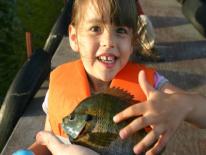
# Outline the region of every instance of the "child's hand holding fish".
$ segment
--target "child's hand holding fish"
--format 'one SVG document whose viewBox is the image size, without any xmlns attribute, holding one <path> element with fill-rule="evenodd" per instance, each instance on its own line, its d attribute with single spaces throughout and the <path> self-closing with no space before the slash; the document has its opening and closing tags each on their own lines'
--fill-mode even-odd
<svg viewBox="0 0 206 155">
<path fill-rule="evenodd" d="M 47 146 L 47 148 L 51 151 L 52 155 L 98 155 L 97 153 L 93 151 L 88 148 L 79 145 L 69 144 L 65 144 L 61 143 L 55 135 L 50 132 L 44 131 L 40 131 L 36 136 L 36 143 Z"/>
<path fill-rule="evenodd" d="M 113 120 L 117 123 L 123 120 L 136 116 L 139 116 L 132 121 L 129 125 L 122 129 L 119 134 L 122 139 L 124 139 L 141 129 L 149 126 L 153 129 L 139 142 L 134 146 L 134 153 L 138 154 L 150 148 L 147 152 L 149 155 L 158 153 L 163 149 L 182 121 L 186 120 L 190 122 L 195 123 L 204 127 L 206 126 L 205 122 L 201 117 L 204 112 L 201 108 L 197 109 L 197 106 L 194 106 L 193 101 L 194 103 L 194 98 L 196 94 L 187 94 L 181 90 L 178 90 L 178 93 L 174 93 L 171 91 L 173 86 L 171 84 L 171 88 L 170 93 L 166 90 L 162 92 L 155 90 L 146 81 L 144 72 L 140 72 L 139 77 L 139 83 L 147 98 L 147 101 L 141 103 L 135 104 L 129 107 L 115 116 Z M 197 103 L 202 103 L 200 100 L 201 96 L 197 96 Z"/>
</svg>

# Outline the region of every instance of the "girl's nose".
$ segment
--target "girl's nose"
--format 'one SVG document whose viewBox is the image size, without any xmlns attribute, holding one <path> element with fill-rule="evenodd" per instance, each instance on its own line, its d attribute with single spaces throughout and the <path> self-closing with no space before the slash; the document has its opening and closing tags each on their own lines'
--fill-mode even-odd
<svg viewBox="0 0 206 155">
<path fill-rule="evenodd" d="M 113 32 L 108 31 L 110 30 L 105 30 L 102 34 L 100 45 L 100 46 L 110 48 L 114 48 L 115 44 L 114 37 L 112 33 Z"/>
</svg>

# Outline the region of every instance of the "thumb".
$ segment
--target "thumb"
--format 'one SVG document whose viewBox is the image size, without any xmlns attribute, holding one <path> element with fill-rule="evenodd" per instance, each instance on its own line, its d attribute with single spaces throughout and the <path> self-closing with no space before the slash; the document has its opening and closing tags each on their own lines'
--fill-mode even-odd
<svg viewBox="0 0 206 155">
<path fill-rule="evenodd" d="M 138 77 L 138 81 L 140 85 L 140 86 L 147 98 L 148 98 L 150 93 L 155 90 L 154 89 L 151 85 L 150 85 L 146 79 L 145 71 L 141 70 L 139 73 Z"/>
<path fill-rule="evenodd" d="M 41 131 L 37 133 L 36 138 L 36 142 L 39 144 L 44 145 L 50 150 L 53 155 L 55 155 L 62 151 L 65 147 L 65 145 L 60 142 L 55 135 L 50 132 L 46 131 Z"/>
</svg>

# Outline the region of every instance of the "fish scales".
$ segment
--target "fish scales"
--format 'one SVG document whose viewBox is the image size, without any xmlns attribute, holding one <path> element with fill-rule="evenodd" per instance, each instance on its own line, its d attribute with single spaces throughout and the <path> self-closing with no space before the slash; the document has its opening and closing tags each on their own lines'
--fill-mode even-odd
<svg viewBox="0 0 206 155">
<path fill-rule="evenodd" d="M 145 130 L 141 130 L 127 139 L 123 140 L 119 137 L 119 131 L 128 124 L 132 120 L 127 120 L 117 124 L 113 123 L 113 116 L 124 109 L 131 105 L 134 101 L 132 100 L 132 96 L 120 91 L 115 90 L 114 92 L 104 93 L 106 92 L 96 94 L 84 99 L 74 111 L 73 113 L 65 117 L 64 118 L 62 127 L 69 137 L 72 143 L 82 145 L 90 148 L 101 154 L 110 155 L 133 155 L 133 149 L 134 145 L 140 141 L 146 134 Z M 143 155 L 146 153 L 141 153 Z"/>
</svg>

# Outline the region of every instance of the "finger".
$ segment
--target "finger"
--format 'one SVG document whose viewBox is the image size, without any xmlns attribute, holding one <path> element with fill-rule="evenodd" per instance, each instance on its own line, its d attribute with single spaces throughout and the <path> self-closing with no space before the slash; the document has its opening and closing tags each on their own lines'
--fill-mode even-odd
<svg viewBox="0 0 206 155">
<path fill-rule="evenodd" d="M 161 153 L 161 152 L 164 148 L 166 144 L 166 140 L 162 140 L 164 139 L 163 136 L 158 140 L 158 141 L 153 148 L 148 151 L 147 151 L 146 155 L 152 155 Z"/>
<path fill-rule="evenodd" d="M 46 145 L 49 150 L 50 150 L 52 154 L 56 154 L 60 152 L 65 148 L 65 145 L 60 142 L 52 133 L 45 131 L 39 131 L 41 132 L 37 133 L 36 138 L 36 142 L 42 145 Z"/>
<path fill-rule="evenodd" d="M 48 140 L 49 140 L 47 134 L 47 132 L 45 131 L 41 131 L 37 133 L 36 136 L 36 143 L 43 145 L 47 145 L 49 143 Z"/>
<path fill-rule="evenodd" d="M 140 85 L 140 86 L 147 98 L 148 98 L 151 91 L 154 91 L 154 88 L 147 82 L 146 78 L 145 71 L 141 70 L 139 73 L 138 77 L 138 81 Z"/>
<path fill-rule="evenodd" d="M 158 141 L 153 148 L 151 148 L 148 152 L 148 154 L 156 154 L 161 153 L 164 149 L 167 143 L 173 134 L 175 132 L 166 132 L 165 134 L 161 135 Z"/>
<path fill-rule="evenodd" d="M 149 116 L 141 116 L 135 119 L 125 127 L 119 131 L 121 132 L 119 133 L 121 138 L 124 139 L 133 134 L 139 130 L 149 126 L 156 123 L 157 121 L 157 117 L 152 115 L 147 115 Z"/>
<path fill-rule="evenodd" d="M 136 154 L 139 154 L 145 151 L 150 147 L 152 146 L 150 145 L 156 144 L 156 143 L 160 136 L 164 131 L 165 130 L 161 127 L 157 127 L 155 128 L 148 133 L 143 139 L 144 140 L 142 140 L 136 145 L 135 146 L 133 150 Z"/>
<path fill-rule="evenodd" d="M 113 121 L 116 123 L 120 122 L 121 121 L 125 120 L 131 117 L 143 115 L 142 114 L 145 112 L 146 108 L 145 106 L 147 105 L 143 102 L 141 103 L 134 104 L 130 106 L 121 112 L 117 114 L 113 117 Z"/>
</svg>

